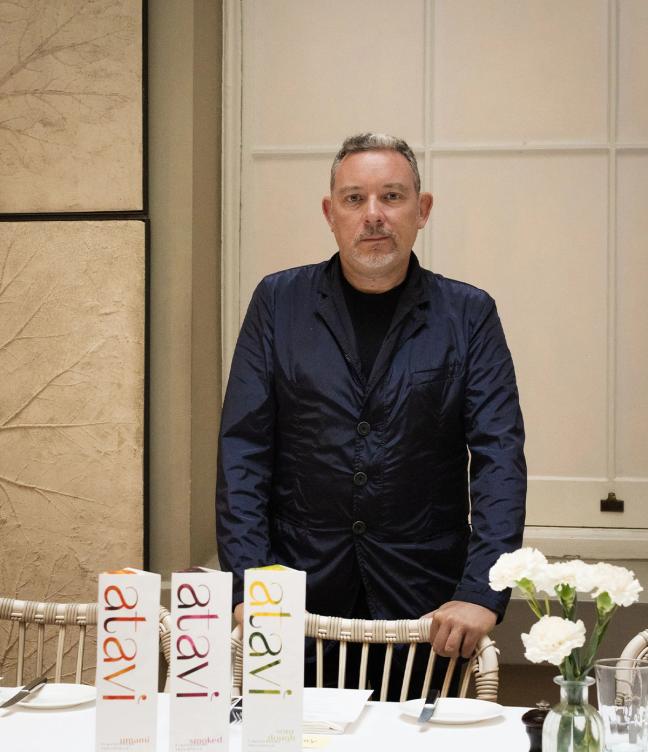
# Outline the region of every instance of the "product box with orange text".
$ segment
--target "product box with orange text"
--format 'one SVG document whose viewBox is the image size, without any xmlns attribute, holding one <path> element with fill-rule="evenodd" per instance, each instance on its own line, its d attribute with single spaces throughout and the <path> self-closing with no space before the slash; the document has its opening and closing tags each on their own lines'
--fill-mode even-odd
<svg viewBox="0 0 648 752">
<path fill-rule="evenodd" d="M 122 570 L 99 574 L 98 597 L 97 653 L 96 686 L 97 691 L 96 714 L 96 752 L 156 752 L 159 631 L 160 575 L 129 568 Z"/>
</svg>

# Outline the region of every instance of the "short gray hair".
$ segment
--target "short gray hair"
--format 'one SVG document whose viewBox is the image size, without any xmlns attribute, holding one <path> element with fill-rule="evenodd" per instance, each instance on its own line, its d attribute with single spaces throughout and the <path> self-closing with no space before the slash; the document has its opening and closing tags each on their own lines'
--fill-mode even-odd
<svg viewBox="0 0 648 752">
<path fill-rule="evenodd" d="M 416 193 L 420 192 L 421 182 L 416 158 L 410 146 L 403 140 L 387 134 L 368 132 L 359 134 L 346 138 L 336 155 L 332 164 L 330 178 L 330 190 L 333 191 L 337 168 L 344 158 L 350 154 L 366 151 L 381 150 L 390 150 L 402 154 L 408 162 L 413 172 Z"/>
</svg>

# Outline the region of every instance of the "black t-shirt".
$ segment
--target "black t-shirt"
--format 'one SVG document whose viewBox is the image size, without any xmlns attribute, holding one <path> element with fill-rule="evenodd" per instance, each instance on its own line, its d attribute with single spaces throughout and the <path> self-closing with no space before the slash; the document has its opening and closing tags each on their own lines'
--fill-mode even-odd
<svg viewBox="0 0 648 752">
<path fill-rule="evenodd" d="M 363 376 L 368 379 L 384 338 L 388 331 L 401 294 L 407 283 L 409 272 L 405 280 L 399 285 L 383 293 L 366 293 L 358 290 L 351 285 L 341 273 L 342 286 L 347 307 L 353 325 L 358 352 L 361 362 Z"/>
</svg>

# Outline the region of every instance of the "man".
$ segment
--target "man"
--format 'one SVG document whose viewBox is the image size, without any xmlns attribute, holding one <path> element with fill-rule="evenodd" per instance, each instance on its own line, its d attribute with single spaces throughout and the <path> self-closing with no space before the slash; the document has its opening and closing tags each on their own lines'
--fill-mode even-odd
<svg viewBox="0 0 648 752">
<path fill-rule="evenodd" d="M 254 293 L 237 345 L 222 415 L 217 494 L 217 533 L 221 566 L 235 573 L 235 602 L 242 600 L 242 570 L 276 561 L 307 571 L 307 609 L 315 613 L 392 619 L 434 614 L 431 641 L 438 655 L 466 657 L 503 614 L 510 594 L 491 591 L 487 573 L 500 554 L 521 546 L 526 486 L 523 428 L 513 366 L 493 301 L 484 291 L 421 269 L 412 249 L 417 233 L 427 223 L 433 196 L 421 191 L 416 159 L 406 142 L 380 134 L 364 134 L 347 139 L 332 164 L 330 192 L 321 205 L 340 251 L 327 262 L 292 269 L 265 277 Z"/>
</svg>

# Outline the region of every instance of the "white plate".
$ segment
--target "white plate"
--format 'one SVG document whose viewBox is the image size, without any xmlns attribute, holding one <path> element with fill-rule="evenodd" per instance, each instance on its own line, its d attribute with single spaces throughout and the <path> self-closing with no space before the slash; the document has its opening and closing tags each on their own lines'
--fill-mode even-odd
<svg viewBox="0 0 648 752">
<path fill-rule="evenodd" d="M 468 724 L 486 720 L 499 716 L 504 712 L 502 706 L 496 703 L 483 700 L 464 698 L 440 698 L 436 710 L 429 722 L 434 723 L 457 724 Z M 404 714 L 417 719 L 424 705 L 424 699 L 416 699 L 401 703 L 401 707 Z"/>
<path fill-rule="evenodd" d="M 38 691 L 16 704 L 16 706 L 38 709 L 53 709 L 70 707 L 94 701 L 96 697 L 96 690 L 95 686 L 61 683 L 47 683 Z M 0 704 L 16 693 L 20 688 L 5 688 L 0 688 Z"/>
</svg>

